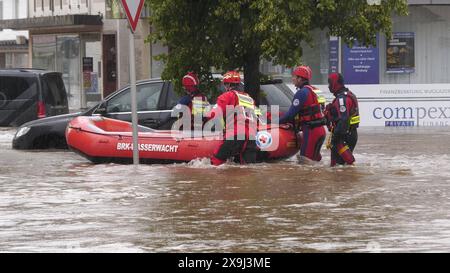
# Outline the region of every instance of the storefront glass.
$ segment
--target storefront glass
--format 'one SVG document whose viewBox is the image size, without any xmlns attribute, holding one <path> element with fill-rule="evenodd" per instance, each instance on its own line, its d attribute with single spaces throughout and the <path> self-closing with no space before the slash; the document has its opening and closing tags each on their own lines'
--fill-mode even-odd
<svg viewBox="0 0 450 273">
<path fill-rule="evenodd" d="M 32 62 L 33 68 L 37 68 L 49 70 L 56 70 L 56 35 L 37 35 L 32 37 Z"/>
<path fill-rule="evenodd" d="M 81 72 L 80 63 L 80 40 L 78 35 L 58 35 L 56 41 L 57 39 L 56 50 L 57 54 L 56 63 L 56 70 L 63 73 L 63 78 L 68 95 L 69 101 L 69 107 L 73 109 L 79 109 L 81 106 L 81 101 L 80 70 Z"/>
<path fill-rule="evenodd" d="M 78 35 L 36 35 L 32 37 L 32 64 L 33 68 L 37 68 L 60 72 L 63 74 L 63 78 L 69 101 L 69 107 L 72 109 L 79 109 L 81 106 L 80 70 L 80 40 Z"/>
<path fill-rule="evenodd" d="M 101 38 L 100 34 L 96 33 L 91 33 L 87 34 L 81 34 L 81 42 L 82 66 L 82 79 L 83 93 L 82 108 L 92 106 L 101 100 L 101 92 L 103 89 L 102 74 L 104 73 L 101 71 L 102 63 L 102 47 Z"/>
</svg>

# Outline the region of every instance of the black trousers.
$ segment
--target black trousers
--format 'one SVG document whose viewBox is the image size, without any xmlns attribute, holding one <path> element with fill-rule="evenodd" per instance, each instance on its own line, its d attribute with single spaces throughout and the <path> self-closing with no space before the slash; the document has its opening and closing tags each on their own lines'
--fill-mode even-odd
<svg viewBox="0 0 450 273">
<path fill-rule="evenodd" d="M 215 157 L 221 160 L 226 160 L 233 157 L 234 162 L 242 164 L 249 163 L 257 163 L 257 153 L 258 151 L 255 140 L 225 140 L 215 155 Z"/>
</svg>

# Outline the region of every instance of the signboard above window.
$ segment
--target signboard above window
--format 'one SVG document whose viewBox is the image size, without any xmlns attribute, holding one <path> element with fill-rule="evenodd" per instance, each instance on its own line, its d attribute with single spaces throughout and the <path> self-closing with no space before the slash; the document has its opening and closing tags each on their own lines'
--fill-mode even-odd
<svg viewBox="0 0 450 273">
<path fill-rule="evenodd" d="M 414 32 L 394 32 L 391 40 L 387 39 L 386 52 L 386 73 L 415 73 L 414 43 L 415 36 Z"/>
</svg>

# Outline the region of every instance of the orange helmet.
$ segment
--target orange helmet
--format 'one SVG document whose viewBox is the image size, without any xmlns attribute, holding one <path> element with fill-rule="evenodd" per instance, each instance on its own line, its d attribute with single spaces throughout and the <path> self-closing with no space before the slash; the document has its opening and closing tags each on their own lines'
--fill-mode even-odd
<svg viewBox="0 0 450 273">
<path fill-rule="evenodd" d="M 228 71 L 228 72 L 224 74 L 223 79 L 223 83 L 228 83 L 239 84 L 241 81 L 240 74 L 236 71 Z"/>
<path fill-rule="evenodd" d="M 299 66 L 294 69 L 293 74 L 294 75 L 301 77 L 308 80 L 311 80 L 312 76 L 312 72 L 310 67 L 308 66 Z"/>
<path fill-rule="evenodd" d="M 182 79 L 182 83 L 185 89 L 189 92 L 194 92 L 198 89 L 199 81 L 199 80 L 196 74 L 192 72 L 188 72 Z"/>
</svg>

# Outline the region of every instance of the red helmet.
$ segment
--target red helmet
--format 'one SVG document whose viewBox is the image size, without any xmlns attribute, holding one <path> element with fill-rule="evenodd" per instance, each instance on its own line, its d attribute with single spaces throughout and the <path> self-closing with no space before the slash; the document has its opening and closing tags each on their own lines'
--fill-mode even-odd
<svg viewBox="0 0 450 273">
<path fill-rule="evenodd" d="M 312 76 L 312 72 L 310 67 L 308 66 L 299 66 L 294 69 L 293 74 L 294 75 L 301 77 L 308 80 L 311 80 Z"/>
<path fill-rule="evenodd" d="M 192 72 L 188 72 L 182 79 L 182 83 L 185 89 L 189 92 L 193 92 L 197 90 L 198 90 L 199 80 L 196 74 Z"/>
<path fill-rule="evenodd" d="M 223 79 L 223 83 L 228 83 L 239 84 L 241 81 L 240 74 L 236 71 L 228 71 L 228 72 L 224 74 Z"/>
</svg>

